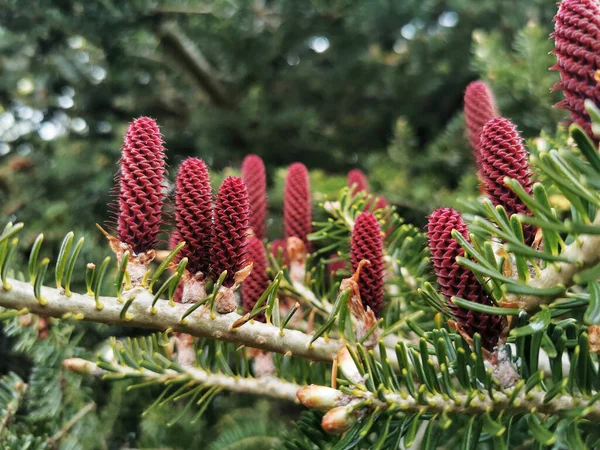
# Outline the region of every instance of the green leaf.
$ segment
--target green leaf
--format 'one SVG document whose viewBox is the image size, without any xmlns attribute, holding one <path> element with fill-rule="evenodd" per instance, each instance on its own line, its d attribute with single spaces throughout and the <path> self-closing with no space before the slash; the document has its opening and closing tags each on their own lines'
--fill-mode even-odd
<svg viewBox="0 0 600 450">
<path fill-rule="evenodd" d="M 74 234 L 71 230 L 65 237 L 62 242 L 57 259 L 55 270 L 55 278 L 57 289 L 61 289 L 63 277 L 70 253 L 74 238 Z"/>
<path fill-rule="evenodd" d="M 479 437 L 481 432 L 482 424 L 478 419 L 478 417 L 474 415 L 470 419 L 463 432 L 463 436 L 461 448 L 464 450 L 474 450 L 478 447 Z"/>
<path fill-rule="evenodd" d="M 407 433 L 404 438 L 404 444 L 406 448 L 410 448 L 413 444 L 420 424 L 420 418 L 424 410 L 418 413 L 414 414 L 411 419 L 412 421 Z"/>
<path fill-rule="evenodd" d="M 483 430 L 489 434 L 494 437 L 499 437 L 503 435 L 506 431 L 506 427 L 499 422 L 494 420 L 491 416 L 489 412 L 486 412 L 483 416 Z"/>
<path fill-rule="evenodd" d="M 502 286 L 502 292 L 523 295 L 539 296 L 542 297 L 547 296 L 554 297 L 558 296 L 562 294 L 566 291 L 566 287 L 564 285 L 560 284 L 556 286 L 547 288 L 537 288 L 529 285 L 523 284 L 519 284 L 509 285 L 507 284 Z"/>
<path fill-rule="evenodd" d="M 44 258 L 41 262 L 37 269 L 34 282 L 34 294 L 40 305 L 45 306 L 48 302 L 41 294 L 41 290 L 47 269 L 50 261 L 49 258 Z"/>
<path fill-rule="evenodd" d="M 521 310 L 517 308 L 508 308 L 498 307 L 487 305 L 483 305 L 479 303 L 463 299 L 456 297 L 452 297 L 451 300 L 454 304 L 462 308 L 471 310 L 483 313 L 495 315 L 517 315 L 521 313 Z"/>
<path fill-rule="evenodd" d="M 437 448 L 437 443 L 441 434 L 435 431 L 437 427 L 436 420 L 438 415 L 436 413 L 429 421 L 426 428 L 420 448 L 424 450 L 433 450 Z"/>
<path fill-rule="evenodd" d="M 556 435 L 552 432 L 547 429 L 543 426 L 538 418 L 534 414 L 530 414 L 527 416 L 527 420 L 529 427 L 529 431 L 536 441 L 540 443 L 541 445 L 546 446 L 552 445 L 556 440 Z"/>
<path fill-rule="evenodd" d="M 596 280 L 600 277 L 600 263 L 588 269 L 583 271 L 582 271 L 574 275 L 574 279 L 575 283 L 580 284 L 584 284 Z"/>
<path fill-rule="evenodd" d="M 588 325 L 596 325 L 600 324 L 600 287 L 599 282 L 596 281 L 589 283 L 588 287 L 589 293 L 589 304 L 584 314 L 584 323 Z"/>
<path fill-rule="evenodd" d="M 81 237 L 78 241 L 73 251 L 69 257 L 66 267 L 65 272 L 64 278 L 65 282 L 65 295 L 68 297 L 72 296 L 70 288 L 72 276 L 74 269 L 75 264 L 82 248 L 84 243 L 84 237 Z"/>
<path fill-rule="evenodd" d="M 103 281 L 109 264 L 111 260 L 111 256 L 107 256 L 103 261 L 99 269 L 94 287 L 94 296 L 96 305 L 96 309 L 101 310 L 103 309 L 103 305 L 100 301 L 100 291 L 102 287 Z"/>
<path fill-rule="evenodd" d="M 545 330 L 549 324 L 551 320 L 551 311 L 548 307 L 543 307 L 540 311 L 533 316 L 531 318 L 528 325 L 521 327 L 513 329 L 510 333 L 511 336 L 516 337 L 521 337 L 533 334 L 537 332 Z"/>
<path fill-rule="evenodd" d="M 152 276 L 148 289 L 151 293 L 154 285 L 161 275 L 166 270 L 177 255 L 186 244 L 185 242 L 180 242 L 169 254 L 156 270 Z"/>
<path fill-rule="evenodd" d="M 569 132 L 571 136 L 584 156 L 595 170 L 600 174 L 600 157 L 598 154 L 598 149 L 596 149 L 593 143 L 584 130 L 580 126 L 576 124 L 572 124 L 569 128 Z"/>
<path fill-rule="evenodd" d="M 44 234 L 40 233 L 37 237 L 32 247 L 29 259 L 28 267 L 28 271 L 30 279 L 30 283 L 34 282 L 39 252 L 44 239 Z"/>
<path fill-rule="evenodd" d="M 9 222 L 0 236 L 0 244 L 7 241 L 15 235 L 20 232 L 24 225 L 22 222 L 13 225 L 13 224 Z"/>
<path fill-rule="evenodd" d="M 567 429 L 567 441 L 569 445 L 569 450 L 587 450 L 587 447 L 582 438 L 580 432 L 577 421 L 572 421 L 569 425 Z"/>
</svg>

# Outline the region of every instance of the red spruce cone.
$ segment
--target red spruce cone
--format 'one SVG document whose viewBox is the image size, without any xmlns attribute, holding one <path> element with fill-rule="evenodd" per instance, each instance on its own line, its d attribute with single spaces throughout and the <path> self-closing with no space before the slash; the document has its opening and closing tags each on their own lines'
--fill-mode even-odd
<svg viewBox="0 0 600 450">
<path fill-rule="evenodd" d="M 258 300 L 270 284 L 270 280 L 267 274 L 267 261 L 265 249 L 262 240 L 256 237 L 253 237 L 248 240 L 247 250 L 248 260 L 253 263 L 253 268 L 250 274 L 242 284 L 242 299 L 245 313 L 247 313 L 251 311 Z M 264 322 L 264 315 L 259 315 L 256 319 Z"/>
<path fill-rule="evenodd" d="M 131 123 L 126 133 L 120 162 L 119 181 L 119 205 L 117 234 L 120 241 L 129 245 L 136 254 L 146 252 L 155 248 L 157 244 L 163 203 L 163 182 L 165 171 L 165 151 L 159 127 L 154 120 L 148 117 L 140 117 Z"/>
<path fill-rule="evenodd" d="M 339 256 L 338 254 L 331 254 L 328 259 L 335 259 L 335 260 L 328 263 L 327 265 L 327 269 L 329 273 L 336 276 L 338 271 L 346 269 L 346 263 L 347 262 L 342 259 L 336 259 L 340 257 Z"/>
<path fill-rule="evenodd" d="M 503 321 L 502 316 L 484 314 L 459 308 L 450 301 L 453 296 L 486 305 L 492 305 L 492 301 L 471 271 L 461 266 L 456 261 L 456 257 L 464 255 L 464 250 L 451 235 L 453 229 L 455 229 L 468 239 L 467 227 L 458 212 L 450 208 L 441 208 L 434 211 L 428 218 L 427 232 L 434 271 L 438 279 L 438 283 L 444 296 L 448 299 L 448 303 L 454 314 L 458 323 L 469 336 L 479 333 L 482 339 L 483 346 L 490 351 L 494 348 L 503 329 Z"/>
<path fill-rule="evenodd" d="M 522 140 L 514 124 L 507 119 L 499 117 L 489 121 L 483 129 L 479 146 L 477 151 L 481 177 L 487 194 L 494 205 L 502 205 L 509 216 L 516 213 L 530 214 L 529 210 L 516 194 L 505 185 L 504 178 L 509 177 L 517 180 L 529 195 L 532 191 L 532 183 L 527 158 L 527 153 L 523 146 Z M 530 245 L 535 237 L 535 228 L 526 224 L 523 228 L 525 242 Z"/>
<path fill-rule="evenodd" d="M 208 276 L 210 268 L 210 255 L 213 208 L 212 203 L 212 194 L 209 173 L 205 164 L 202 160 L 195 158 L 188 158 L 182 163 L 177 176 L 176 187 L 176 228 L 174 233 L 179 241 L 183 241 L 187 243 L 179 253 L 177 259 L 188 258 L 187 270 L 193 275 L 200 272 Z"/>
<path fill-rule="evenodd" d="M 473 150 L 476 151 L 479 143 L 482 130 L 486 122 L 498 116 L 498 113 L 492 91 L 484 81 L 473 81 L 467 87 L 464 96 L 464 105 L 465 119 L 470 142 Z"/>
<path fill-rule="evenodd" d="M 273 257 L 277 258 L 280 250 L 281 248 L 281 251 L 282 257 L 284 261 L 286 260 L 287 246 L 286 241 L 282 239 L 277 239 L 273 241 L 272 240 L 270 250 Z"/>
<path fill-rule="evenodd" d="M 256 155 L 252 154 L 245 157 L 241 167 L 242 177 L 247 186 L 249 198 L 251 215 L 250 220 L 250 224 L 256 237 L 262 239 L 264 234 L 267 210 L 267 192 L 265 167 L 261 158 Z"/>
<path fill-rule="evenodd" d="M 384 271 L 383 248 L 383 238 L 380 226 L 375 216 L 369 212 L 363 212 L 356 219 L 352 234 L 351 245 L 351 255 L 352 271 L 355 272 L 361 260 L 369 260 L 370 264 L 363 266 L 360 274 L 359 283 L 360 293 L 362 302 L 365 307 L 369 306 L 378 318 L 383 308 Z"/>
<path fill-rule="evenodd" d="M 359 169 L 354 169 L 349 171 L 347 175 L 347 184 L 350 188 L 355 184 L 354 191 L 355 194 L 360 192 L 369 193 L 369 186 L 367 178 L 363 172 Z"/>
<path fill-rule="evenodd" d="M 227 275 L 223 283 L 224 287 L 230 287 L 234 284 L 235 274 L 247 264 L 247 253 L 246 249 L 249 229 L 249 202 L 247 190 L 245 184 L 241 178 L 230 176 L 224 180 L 219 190 L 214 211 L 213 237 L 211 251 L 211 270 L 213 278 L 216 281 L 223 271 L 227 269 Z"/>
<path fill-rule="evenodd" d="M 555 18 L 555 30 L 553 34 L 555 41 L 555 48 L 553 52 L 557 57 L 557 64 L 551 68 L 560 71 L 561 79 L 554 88 L 563 90 L 565 97 L 557 106 L 569 110 L 573 121 L 581 126 L 598 146 L 600 139 L 594 136 L 591 129 L 591 120 L 584 107 L 585 98 L 591 100 L 600 108 L 600 3 L 596 0 L 565 0 L 560 3 L 558 12 Z"/>
<path fill-rule="evenodd" d="M 312 226 L 311 219 L 311 202 L 309 180 L 307 168 L 302 163 L 293 163 L 289 168 L 285 183 L 284 198 L 284 224 L 286 241 L 288 237 L 297 237 L 303 241 L 308 251 L 310 247 L 308 239 L 308 235 L 311 231 Z"/>
</svg>

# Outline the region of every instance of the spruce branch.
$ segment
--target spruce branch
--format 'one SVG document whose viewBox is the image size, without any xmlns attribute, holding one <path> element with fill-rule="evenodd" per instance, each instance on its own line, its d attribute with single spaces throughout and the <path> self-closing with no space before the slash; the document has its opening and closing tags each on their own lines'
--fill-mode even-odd
<svg viewBox="0 0 600 450">
<path fill-rule="evenodd" d="M 444 413 L 449 416 L 460 415 L 467 415 L 471 416 L 488 413 L 503 414 L 507 417 L 534 412 L 545 415 L 570 417 L 576 410 L 577 418 L 595 421 L 600 420 L 600 405 L 595 398 L 586 399 L 568 394 L 559 395 L 547 401 L 547 392 L 537 388 L 525 393 L 521 386 L 505 392 L 497 391 L 491 391 L 483 395 L 454 393 L 452 398 L 445 395 L 428 393 L 422 393 L 423 389 L 417 389 L 421 394 L 416 398 L 405 393 L 378 392 L 378 393 L 354 391 L 355 395 L 350 395 L 341 390 L 334 390 L 328 387 L 311 385 L 304 388 L 298 394 L 299 398 L 308 397 L 304 390 L 313 391 L 320 394 L 321 389 L 326 389 L 329 397 L 335 400 L 340 406 L 356 404 L 367 405 L 370 410 L 389 411 L 393 414 L 409 415 L 417 413 L 421 415 L 425 413 L 436 414 Z M 306 401 L 304 406 L 309 406 Z"/>
<path fill-rule="evenodd" d="M 222 108 L 231 108 L 232 104 L 220 83 L 216 78 L 213 67 L 203 54 L 191 40 L 173 20 L 162 24 L 159 31 L 162 43 L 171 52 L 176 55 L 176 59 L 191 75 L 198 84 L 207 94 L 215 105 Z"/>
<path fill-rule="evenodd" d="M 0 380 L 0 438 L 4 430 L 7 429 L 21 405 L 28 386 L 15 373 L 9 373 Z"/>
<path fill-rule="evenodd" d="M 45 306 L 41 305 L 35 297 L 31 284 L 11 279 L 12 289 L 8 291 L 0 289 L 0 306 L 17 311 L 26 308 L 31 313 L 58 318 L 73 317 L 86 321 L 116 325 L 163 330 L 169 329 L 199 337 L 205 337 L 234 343 L 277 353 L 293 355 L 316 361 L 332 361 L 341 345 L 339 341 L 320 338 L 311 343 L 312 337 L 297 330 L 285 329 L 282 334 L 279 327 L 258 322 L 248 323 L 236 329 L 231 326 L 242 317 L 238 313 L 219 314 L 212 318 L 208 315 L 192 314 L 182 321 L 182 317 L 190 307 L 179 303 L 171 307 L 167 301 L 158 301 L 155 306 L 156 315 L 151 312 L 153 295 L 144 290 L 137 295 L 128 310 L 130 316 L 126 317 L 121 314 L 123 306 L 115 297 L 99 297 L 104 307 L 101 311 L 97 309 L 93 297 L 74 293 L 69 298 L 57 289 L 42 287 L 41 294 L 48 302 Z"/>
<path fill-rule="evenodd" d="M 555 287 L 559 285 L 563 285 L 568 288 L 574 284 L 574 276 L 578 273 L 595 265 L 600 262 L 600 235 L 587 235 L 583 234 L 578 236 L 576 240 L 565 248 L 561 255 L 570 260 L 577 261 L 577 263 L 563 262 L 557 262 L 550 264 L 542 270 L 540 274 L 529 282 L 530 287 L 537 289 L 543 289 Z M 559 296 L 513 295 L 508 298 L 517 302 L 521 308 L 530 313 L 537 311 L 543 305 L 548 304 Z M 595 226 L 600 226 L 600 213 L 597 213 L 592 225 Z"/>
<path fill-rule="evenodd" d="M 96 402 L 90 402 L 75 414 L 62 428 L 49 438 L 46 443 L 52 448 L 56 448 L 59 443 L 74 425 L 78 422 L 90 412 L 96 408 Z"/>
<path fill-rule="evenodd" d="M 194 366 L 179 366 L 179 370 L 165 369 L 161 372 L 156 372 L 143 367 L 137 368 L 112 363 L 110 371 L 101 368 L 95 363 L 79 358 L 72 358 L 64 361 L 65 366 L 70 370 L 80 374 L 87 374 L 100 377 L 115 378 L 131 378 L 142 383 L 154 381 L 161 384 L 181 381 L 187 383 L 190 388 L 196 385 L 208 386 L 223 389 L 231 392 L 244 393 L 293 402 L 297 402 L 296 394 L 300 386 L 273 376 L 260 378 L 233 376 L 220 373 L 211 373 Z"/>
</svg>

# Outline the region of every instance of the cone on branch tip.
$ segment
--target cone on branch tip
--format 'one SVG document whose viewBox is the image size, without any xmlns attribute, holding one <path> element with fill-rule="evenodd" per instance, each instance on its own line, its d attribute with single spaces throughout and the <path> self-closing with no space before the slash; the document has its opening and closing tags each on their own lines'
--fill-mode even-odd
<svg viewBox="0 0 600 450">
<path fill-rule="evenodd" d="M 464 96 L 464 109 L 466 126 L 472 149 L 476 152 L 479 144 L 481 133 L 486 122 L 498 116 L 498 112 L 492 91 L 485 82 L 479 80 L 470 83 L 467 87 Z"/>
<path fill-rule="evenodd" d="M 364 265 L 360 273 L 359 281 L 360 297 L 365 308 L 368 306 L 374 312 L 375 316 L 379 317 L 383 308 L 384 279 L 383 238 L 380 225 L 375 216 L 369 212 L 363 212 L 356 219 L 352 234 L 351 243 L 351 256 L 352 272 L 356 271 L 361 261 L 365 260 L 369 261 L 369 264 Z"/>
<path fill-rule="evenodd" d="M 487 122 L 483 129 L 477 152 L 479 165 L 479 174 L 486 193 L 494 205 L 500 205 L 504 207 L 509 217 L 513 214 L 520 213 L 530 215 L 531 213 L 523 202 L 505 183 L 505 177 L 517 180 L 529 195 L 532 191 L 532 184 L 527 155 L 522 139 L 517 130 L 516 126 L 508 119 L 501 117 L 497 117 Z M 536 227 L 524 224 L 523 229 L 525 243 L 531 245 L 535 239 Z"/>
<path fill-rule="evenodd" d="M 270 280 L 267 274 L 267 261 L 265 249 L 262 240 L 256 237 L 251 237 L 248 241 L 247 250 L 248 260 L 253 263 L 253 269 L 242 285 L 242 298 L 245 314 L 251 311 L 261 296 L 270 284 Z M 264 321 L 264 313 L 256 317 L 256 320 Z"/>
<path fill-rule="evenodd" d="M 284 192 L 284 220 L 285 238 L 296 237 L 302 240 L 307 250 L 310 249 L 308 238 L 312 228 L 311 213 L 311 201 L 308 171 L 304 164 L 298 163 L 293 163 L 289 168 L 286 178 Z"/>
<path fill-rule="evenodd" d="M 163 205 L 163 183 L 166 170 L 165 165 L 165 151 L 161 134 L 158 126 L 154 120 L 148 117 L 141 117 L 136 119 L 130 124 L 125 136 L 118 177 L 119 183 L 119 197 L 117 237 L 120 242 L 127 245 L 136 255 L 154 250 L 157 244 Z"/>
<path fill-rule="evenodd" d="M 241 169 L 242 177 L 247 187 L 249 197 L 250 209 L 250 225 L 253 231 L 254 235 L 260 239 L 264 237 L 265 226 L 267 210 L 267 197 L 266 174 L 265 167 L 262 159 L 256 155 L 252 154 L 245 157 L 242 163 Z"/>
<path fill-rule="evenodd" d="M 565 98 L 556 106 L 569 110 L 572 120 L 583 128 L 598 146 L 600 139 L 592 133 L 591 120 L 584 106 L 585 99 L 590 99 L 596 106 L 600 108 L 600 2 L 596 0 L 565 0 L 560 3 L 558 12 L 555 17 L 555 28 L 552 36 L 555 42 L 555 48 L 553 52 L 557 58 L 557 64 L 550 69 L 560 71 L 560 80 L 554 87 L 563 91 Z"/>
<path fill-rule="evenodd" d="M 227 270 L 227 275 L 223 283 L 224 287 L 232 287 L 235 281 L 235 274 L 247 265 L 247 243 L 249 228 L 249 202 L 247 190 L 242 178 L 230 176 L 224 180 L 219 190 L 214 210 L 214 220 L 211 253 L 211 270 L 213 279 L 217 280 L 223 271 Z"/>
<path fill-rule="evenodd" d="M 359 169 L 353 169 L 348 172 L 347 177 L 347 186 L 352 189 L 354 194 L 361 192 L 366 194 L 370 192 L 368 180 L 365 174 Z"/>
<path fill-rule="evenodd" d="M 490 351 L 493 350 L 504 330 L 505 324 L 503 317 L 498 315 L 490 315 L 460 308 L 452 303 L 451 298 L 456 297 L 485 305 L 493 305 L 485 290 L 479 283 L 475 275 L 468 269 L 461 266 L 456 262 L 456 258 L 464 255 L 464 250 L 452 236 L 452 231 L 456 230 L 469 240 L 467 227 L 458 212 L 450 208 L 439 208 L 428 217 L 427 233 L 430 249 L 432 265 L 442 293 L 446 298 L 457 322 L 457 327 L 462 334 L 471 337 L 476 333 L 480 334 L 484 348 Z"/>
<path fill-rule="evenodd" d="M 209 173 L 205 164 L 200 158 L 188 158 L 182 163 L 177 176 L 175 197 L 176 201 L 175 218 L 175 230 L 173 235 L 178 242 L 174 242 L 175 247 L 179 241 L 186 241 L 186 246 L 177 254 L 177 262 L 187 256 L 188 260 L 187 269 L 192 276 L 200 273 L 207 277 L 210 270 L 210 254 L 212 231 L 213 210 L 212 201 L 212 193 Z"/>
</svg>

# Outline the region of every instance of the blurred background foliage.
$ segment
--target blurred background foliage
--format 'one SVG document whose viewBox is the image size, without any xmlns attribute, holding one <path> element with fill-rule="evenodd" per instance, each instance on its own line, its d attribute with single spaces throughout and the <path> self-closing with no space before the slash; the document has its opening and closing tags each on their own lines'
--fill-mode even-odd
<svg viewBox="0 0 600 450">
<path fill-rule="evenodd" d="M 384 195 L 408 221 L 420 225 L 435 206 L 453 206 L 456 196 L 478 194 L 471 149 L 465 136 L 462 109 L 463 90 L 470 81 L 481 78 L 490 83 L 502 113 L 516 122 L 526 138 L 537 137 L 542 129 L 551 134 L 564 113 L 551 107 L 560 95 L 549 90 L 559 75 L 547 70 L 554 62 L 549 38 L 556 0 L 320 0 L 304 1 L 278 0 L 148 1 L 0 0 L 0 217 L 27 223 L 26 244 L 31 244 L 40 230 L 45 234 L 44 251 L 56 253 L 61 239 L 70 229 L 87 238 L 83 260 L 100 260 L 107 252 L 94 223 L 104 223 L 124 131 L 130 119 L 146 114 L 157 119 L 165 136 L 172 181 L 177 166 L 186 156 L 201 156 L 211 166 L 215 185 L 227 174 L 237 172 L 243 156 L 253 152 L 265 159 L 271 188 L 268 236 L 272 239 L 282 236 L 280 213 L 285 166 L 298 160 L 309 166 L 314 200 L 320 202 L 343 186 L 348 169 L 359 166 L 368 174 L 373 190 Z M 265 441 L 250 440 L 257 435 L 272 439 L 298 412 L 252 399 L 224 397 L 212 406 L 211 423 L 166 430 L 161 415 L 152 414 L 139 420 L 140 404 L 116 388 L 95 385 L 94 389 L 110 389 L 103 400 L 114 407 L 101 409 L 89 422 L 115 423 L 114 428 L 91 424 L 87 430 L 103 431 L 96 448 L 142 447 L 195 448 L 201 442 L 209 448 L 265 448 Z M 90 325 L 86 343 L 68 343 L 80 352 L 91 351 L 109 334 L 106 328 Z M 85 403 L 82 392 L 75 399 L 59 399 L 68 408 Z"/>
</svg>

